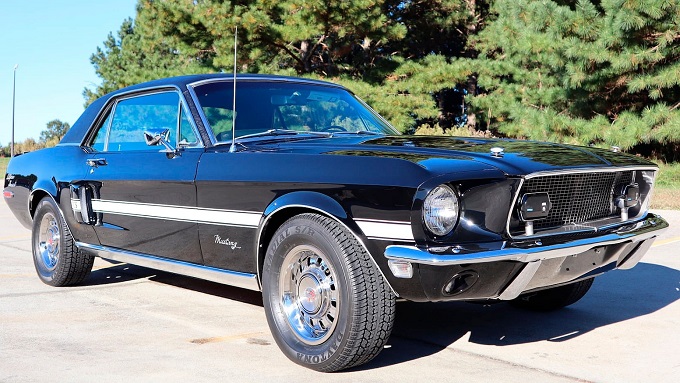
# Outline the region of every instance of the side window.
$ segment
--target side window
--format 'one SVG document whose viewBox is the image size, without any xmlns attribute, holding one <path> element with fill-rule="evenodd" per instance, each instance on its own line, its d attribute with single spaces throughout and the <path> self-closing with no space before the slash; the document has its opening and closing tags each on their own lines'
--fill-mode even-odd
<svg viewBox="0 0 680 383">
<path fill-rule="evenodd" d="M 131 151 L 156 150 L 146 145 L 144 134 L 146 130 L 167 129 L 171 132 L 177 129 L 179 97 L 175 91 L 140 96 L 122 100 L 117 103 L 112 119 L 107 147 L 107 151 Z"/>
<path fill-rule="evenodd" d="M 194 129 L 190 121 L 187 113 L 185 109 L 180 106 L 179 129 L 179 140 L 175 140 L 176 136 L 175 131 L 172 131 L 170 135 L 170 143 L 175 144 L 176 142 L 178 147 L 185 146 L 194 146 L 199 143 L 198 138 Z"/>
<path fill-rule="evenodd" d="M 107 134 L 111 119 L 111 113 L 109 109 L 106 117 L 103 122 L 98 129 L 97 133 L 91 145 L 92 149 L 99 151 L 104 151 L 105 149 L 106 136 Z"/>
<path fill-rule="evenodd" d="M 156 130 L 169 129 L 168 142 L 175 147 L 199 145 L 200 141 L 185 109 L 181 104 L 179 96 L 175 91 L 143 95 L 120 100 L 103 121 L 89 147 L 97 151 L 158 151 L 158 149 L 150 147 L 146 144 L 144 132 L 148 130 Z"/>
</svg>

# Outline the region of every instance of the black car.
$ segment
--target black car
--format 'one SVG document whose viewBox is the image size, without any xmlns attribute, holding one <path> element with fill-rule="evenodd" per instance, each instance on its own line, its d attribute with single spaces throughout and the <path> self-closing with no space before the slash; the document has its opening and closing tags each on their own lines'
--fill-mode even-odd
<svg viewBox="0 0 680 383">
<path fill-rule="evenodd" d="M 32 230 L 32 249 L 37 274 L 47 285 L 60 286 L 82 283 L 91 271 L 94 256 L 150 267 L 262 292 L 267 320 L 280 349 L 294 362 L 321 371 L 334 371 L 366 363 L 378 354 L 391 334 L 397 297 L 413 301 L 508 301 L 530 309 L 553 310 L 574 303 L 586 294 L 596 276 L 610 270 L 634 267 L 668 223 L 647 211 L 657 167 L 643 159 L 607 150 L 528 141 L 402 135 L 346 88 L 330 83 L 288 77 L 214 74 L 178 77 L 149 82 L 110 93 L 89 106 L 58 146 L 19 156 L 10 161 L 4 183 L 4 198 L 20 222 Z"/>
</svg>

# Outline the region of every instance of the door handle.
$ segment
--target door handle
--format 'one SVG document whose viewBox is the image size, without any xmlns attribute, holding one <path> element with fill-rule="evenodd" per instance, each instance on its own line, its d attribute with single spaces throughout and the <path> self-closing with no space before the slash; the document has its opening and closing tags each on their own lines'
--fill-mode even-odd
<svg viewBox="0 0 680 383">
<path fill-rule="evenodd" d="M 95 159 L 87 159 L 86 161 L 87 165 L 94 168 L 107 165 L 107 163 L 106 159 L 102 158 L 97 158 Z"/>
</svg>

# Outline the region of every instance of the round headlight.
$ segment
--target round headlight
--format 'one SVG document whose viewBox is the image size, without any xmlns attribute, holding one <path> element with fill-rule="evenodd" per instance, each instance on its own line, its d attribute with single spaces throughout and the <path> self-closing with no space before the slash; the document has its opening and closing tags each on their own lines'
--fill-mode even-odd
<svg viewBox="0 0 680 383">
<path fill-rule="evenodd" d="M 443 236 L 451 232 L 456 225 L 458 219 L 459 209 L 459 202 L 456 193 L 449 187 L 445 185 L 440 185 L 433 189 L 426 197 L 423 204 L 423 220 L 425 225 L 430 232 L 438 236 Z"/>
</svg>

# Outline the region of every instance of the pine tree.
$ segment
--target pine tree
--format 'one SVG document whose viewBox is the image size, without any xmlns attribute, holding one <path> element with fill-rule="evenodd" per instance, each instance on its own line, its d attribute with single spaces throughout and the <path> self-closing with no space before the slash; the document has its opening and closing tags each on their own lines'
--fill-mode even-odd
<svg viewBox="0 0 680 383">
<path fill-rule="evenodd" d="M 471 100 L 475 107 L 495 130 L 508 136 L 562 142 L 606 146 L 613 145 L 636 152 L 655 155 L 670 160 L 678 159 L 677 144 L 680 140 L 680 86 L 680 5 L 674 0 L 530 1 L 496 0 L 492 9 L 494 18 L 472 43 L 482 54 L 474 64 L 479 73 L 479 83 L 487 91 Z"/>
<path fill-rule="evenodd" d="M 140 0 L 134 21 L 126 19 L 116 37 L 111 35 L 90 59 L 103 82 L 96 88 L 83 91 L 88 103 L 108 92 L 132 84 L 161 77 L 183 74 L 232 71 L 234 26 L 239 26 L 239 72 L 283 74 L 306 76 L 340 82 L 359 94 L 403 131 L 425 122 L 440 122 L 446 127 L 452 110 L 460 110 L 462 99 L 460 93 L 448 91 L 461 81 L 465 84 L 472 73 L 465 68 L 465 74 L 448 72 L 450 58 L 471 56 L 465 45 L 468 35 L 478 27 L 480 15 L 488 8 L 486 0 L 433 0 L 423 1 L 355 0 L 329 3 L 321 0 L 260 0 L 244 1 Z M 432 70 L 433 77 L 426 76 Z M 450 103 L 451 96 L 457 100 Z"/>
</svg>

